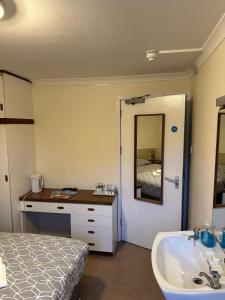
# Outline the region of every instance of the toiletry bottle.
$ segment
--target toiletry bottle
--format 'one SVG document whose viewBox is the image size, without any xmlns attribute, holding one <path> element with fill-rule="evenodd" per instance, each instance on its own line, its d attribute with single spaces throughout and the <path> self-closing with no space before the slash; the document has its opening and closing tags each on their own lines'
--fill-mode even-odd
<svg viewBox="0 0 225 300">
<path fill-rule="evenodd" d="M 223 227 L 222 232 L 221 243 L 221 247 L 225 249 L 225 227 Z"/>
<path fill-rule="evenodd" d="M 201 233 L 201 240 L 202 244 L 206 246 L 207 247 L 211 248 L 215 247 L 216 243 L 216 241 L 214 235 L 213 229 L 209 224 L 205 224 L 202 228 Z"/>
</svg>

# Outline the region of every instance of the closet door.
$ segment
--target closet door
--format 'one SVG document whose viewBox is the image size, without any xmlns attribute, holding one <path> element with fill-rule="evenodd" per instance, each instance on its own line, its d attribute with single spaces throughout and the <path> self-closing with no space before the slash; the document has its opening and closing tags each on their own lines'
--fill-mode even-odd
<svg viewBox="0 0 225 300">
<path fill-rule="evenodd" d="M 0 118 L 1 118 L 5 117 L 4 106 L 4 96 L 3 81 L 3 77 L 4 76 L 0 75 Z"/>
<path fill-rule="evenodd" d="M 6 125 L 0 125 L 0 231 L 4 231 L 11 232 L 12 230 L 12 221 L 11 210 L 10 191 L 9 179 L 8 164 L 7 143 L 6 134 Z"/>
<path fill-rule="evenodd" d="M 18 232 L 21 231 L 20 208 L 18 198 L 22 195 L 26 193 L 31 190 L 30 176 L 35 172 L 35 166 L 34 133 L 34 129 L 33 125 L 25 124 L 7 124 L 6 127 L 7 134 L 8 156 L 8 162 L 10 173 L 10 191 L 12 211 L 13 229 L 14 232 Z"/>
</svg>

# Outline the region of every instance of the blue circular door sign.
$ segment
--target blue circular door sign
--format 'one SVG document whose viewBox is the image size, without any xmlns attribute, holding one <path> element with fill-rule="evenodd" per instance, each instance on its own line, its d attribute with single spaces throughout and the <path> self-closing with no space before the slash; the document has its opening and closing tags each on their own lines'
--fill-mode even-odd
<svg viewBox="0 0 225 300">
<path fill-rule="evenodd" d="M 171 127 L 171 131 L 174 133 L 178 131 L 178 127 L 174 125 L 174 126 Z"/>
</svg>

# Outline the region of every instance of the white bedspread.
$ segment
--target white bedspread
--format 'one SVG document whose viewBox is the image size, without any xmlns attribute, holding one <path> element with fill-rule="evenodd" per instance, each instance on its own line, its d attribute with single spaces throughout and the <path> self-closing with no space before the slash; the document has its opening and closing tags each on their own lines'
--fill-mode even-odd
<svg viewBox="0 0 225 300">
<path fill-rule="evenodd" d="M 142 186 L 141 187 L 141 192 L 150 196 L 158 197 L 159 198 L 160 197 L 161 189 L 161 165 L 159 164 L 147 164 L 149 165 L 139 166 L 137 169 L 137 184 Z"/>
</svg>

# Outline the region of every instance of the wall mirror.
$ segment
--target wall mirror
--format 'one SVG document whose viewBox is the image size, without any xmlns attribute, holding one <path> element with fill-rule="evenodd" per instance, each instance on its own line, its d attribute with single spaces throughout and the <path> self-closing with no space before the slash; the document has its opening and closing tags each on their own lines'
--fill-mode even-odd
<svg viewBox="0 0 225 300">
<path fill-rule="evenodd" d="M 219 112 L 218 114 L 217 133 L 216 152 L 215 169 L 214 190 L 213 213 L 213 225 L 219 230 L 221 230 L 225 225 L 225 112 Z"/>
<path fill-rule="evenodd" d="M 225 113 L 218 113 L 217 137 L 216 150 L 215 170 L 214 189 L 214 207 L 225 207 Z"/>
<path fill-rule="evenodd" d="M 135 115 L 134 120 L 134 192 L 134 198 L 138 200 L 142 200 L 151 202 L 159 204 L 163 204 L 163 173 L 164 143 L 165 119 L 165 114 L 150 114 L 146 115 Z"/>
</svg>

